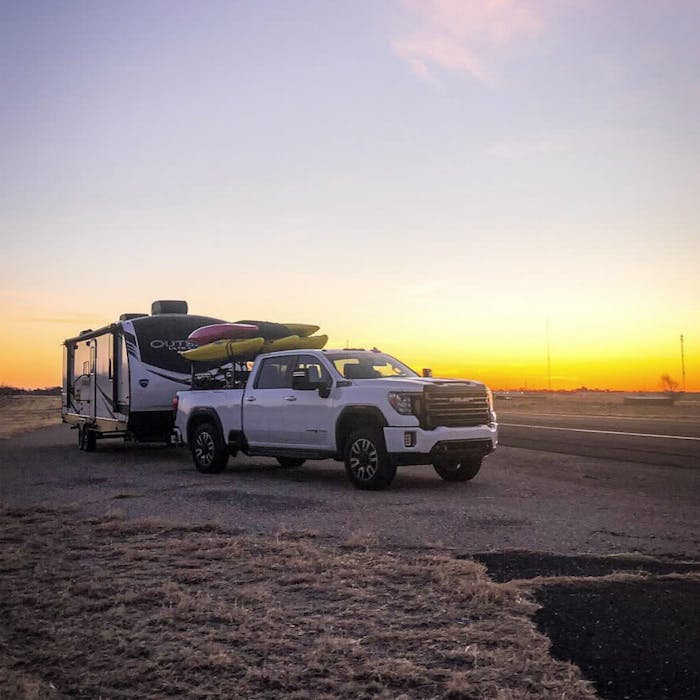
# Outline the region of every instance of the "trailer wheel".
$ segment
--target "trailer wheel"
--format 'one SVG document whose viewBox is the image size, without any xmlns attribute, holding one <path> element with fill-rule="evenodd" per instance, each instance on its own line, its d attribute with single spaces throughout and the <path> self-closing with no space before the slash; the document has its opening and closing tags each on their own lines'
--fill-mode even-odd
<svg viewBox="0 0 700 700">
<path fill-rule="evenodd" d="M 365 490 L 381 490 L 387 488 L 393 480 L 396 472 L 396 465 L 392 463 L 386 450 L 383 436 L 379 430 L 372 427 L 361 427 L 353 432 L 346 441 L 345 448 L 345 466 L 348 477 L 355 487 Z"/>
<path fill-rule="evenodd" d="M 433 464 L 434 468 L 437 473 L 443 480 L 451 482 L 461 482 L 473 479 L 478 473 L 481 467 L 482 461 L 482 457 L 464 457 L 459 460 L 450 460 L 438 461 Z"/>
<path fill-rule="evenodd" d="M 306 460 L 301 458 L 285 457 L 276 457 L 277 461 L 282 468 L 286 469 L 290 469 L 294 468 L 299 467 L 304 464 Z"/>
<path fill-rule="evenodd" d="M 86 425 L 79 425 L 78 432 L 78 443 L 79 449 L 88 452 L 93 452 L 96 448 L 96 433 Z"/>
<path fill-rule="evenodd" d="M 217 428 L 212 423 L 204 422 L 196 426 L 192 435 L 191 442 L 192 457 L 197 470 L 203 473 L 218 473 L 224 470 L 228 461 L 229 453 L 220 436 Z"/>
</svg>

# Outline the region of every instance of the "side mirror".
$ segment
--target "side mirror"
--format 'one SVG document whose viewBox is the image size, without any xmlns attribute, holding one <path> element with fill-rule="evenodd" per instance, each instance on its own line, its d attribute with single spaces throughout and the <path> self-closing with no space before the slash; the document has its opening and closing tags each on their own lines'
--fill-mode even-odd
<svg viewBox="0 0 700 700">
<path fill-rule="evenodd" d="M 432 376 L 432 369 L 428 368 L 423 368 L 422 371 L 422 376 L 426 378 L 431 378 Z"/>
<path fill-rule="evenodd" d="M 306 370 L 295 370 L 292 375 L 292 389 L 301 391 L 310 390 L 316 387 L 311 386 L 309 381 L 308 374 Z"/>
<path fill-rule="evenodd" d="M 292 389 L 300 391 L 318 390 L 320 398 L 329 398 L 332 389 L 323 381 L 316 378 L 312 380 L 309 376 L 308 369 L 301 369 L 299 370 L 295 370 L 292 375 Z"/>
</svg>

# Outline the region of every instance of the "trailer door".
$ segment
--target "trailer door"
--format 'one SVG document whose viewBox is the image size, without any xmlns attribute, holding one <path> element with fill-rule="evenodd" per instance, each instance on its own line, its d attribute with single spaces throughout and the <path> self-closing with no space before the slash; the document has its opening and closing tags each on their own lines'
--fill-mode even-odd
<svg viewBox="0 0 700 700">
<path fill-rule="evenodd" d="M 89 416 L 92 423 L 97 416 L 97 395 L 96 359 L 97 357 L 97 339 L 92 339 L 89 343 L 90 348 L 89 393 Z"/>
</svg>

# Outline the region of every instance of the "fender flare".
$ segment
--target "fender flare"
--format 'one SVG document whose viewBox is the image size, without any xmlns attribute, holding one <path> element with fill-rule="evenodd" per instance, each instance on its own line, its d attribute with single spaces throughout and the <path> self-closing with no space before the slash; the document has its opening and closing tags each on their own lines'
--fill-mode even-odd
<svg viewBox="0 0 700 700">
<path fill-rule="evenodd" d="M 187 426 L 187 443 L 190 444 L 192 435 L 197 425 L 202 422 L 213 422 L 217 429 L 222 440 L 224 440 L 223 427 L 217 411 L 211 407 L 198 407 L 193 410 L 188 419 Z"/>
<path fill-rule="evenodd" d="M 370 425 L 375 426 L 381 429 L 388 426 L 388 421 L 382 412 L 378 407 L 371 405 L 350 405 L 343 408 L 336 421 L 335 430 L 335 441 L 337 453 L 343 455 L 345 440 L 356 425 Z"/>
</svg>

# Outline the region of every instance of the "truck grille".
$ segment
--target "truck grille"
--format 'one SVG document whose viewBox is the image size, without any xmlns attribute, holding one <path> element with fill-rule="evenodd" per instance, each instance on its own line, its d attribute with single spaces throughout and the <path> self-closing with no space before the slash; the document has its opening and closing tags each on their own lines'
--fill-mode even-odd
<svg viewBox="0 0 700 700">
<path fill-rule="evenodd" d="M 426 429 L 433 429 L 440 426 L 449 427 L 460 427 L 487 424 L 491 421 L 490 409 L 485 386 L 453 385 L 444 386 L 427 387 L 423 395 L 424 401 L 422 421 Z"/>
</svg>

